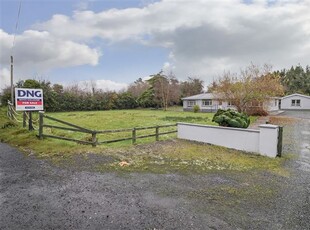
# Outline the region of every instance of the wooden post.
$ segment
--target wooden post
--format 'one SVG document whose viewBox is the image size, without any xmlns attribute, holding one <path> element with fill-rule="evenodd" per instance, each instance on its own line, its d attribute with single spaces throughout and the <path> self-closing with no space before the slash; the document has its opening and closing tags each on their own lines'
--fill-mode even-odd
<svg viewBox="0 0 310 230">
<path fill-rule="evenodd" d="M 45 112 L 41 111 L 39 113 L 39 139 L 42 140 L 43 138 L 43 121 L 44 113 Z"/>
<path fill-rule="evenodd" d="M 32 113 L 33 112 L 29 111 L 29 123 L 28 121 L 29 127 L 29 131 L 33 131 L 34 130 L 32 122 Z"/>
<path fill-rule="evenodd" d="M 156 135 L 155 138 L 156 136 L 156 141 L 159 141 L 159 126 L 157 126 L 156 129 Z"/>
<path fill-rule="evenodd" d="M 23 111 L 23 128 L 26 128 L 26 111 Z"/>
<path fill-rule="evenodd" d="M 280 157 L 281 157 L 282 153 L 282 149 L 283 137 L 283 126 L 279 126 L 278 131 L 278 137 L 277 152 L 277 156 Z"/>
<path fill-rule="evenodd" d="M 136 128 L 133 128 L 132 131 L 132 144 L 135 144 L 136 142 Z"/>
<path fill-rule="evenodd" d="M 97 143 L 96 132 L 93 132 L 92 135 L 92 146 L 95 147 L 96 147 Z"/>
<path fill-rule="evenodd" d="M 7 106 L 8 114 L 9 118 L 12 119 L 11 110 L 10 103 L 9 105 L 10 101 L 8 99 L 8 108 Z"/>
</svg>

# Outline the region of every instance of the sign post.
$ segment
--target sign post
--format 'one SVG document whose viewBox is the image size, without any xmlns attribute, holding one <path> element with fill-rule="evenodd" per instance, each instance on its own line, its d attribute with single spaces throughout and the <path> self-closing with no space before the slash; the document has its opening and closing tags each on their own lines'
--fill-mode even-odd
<svg viewBox="0 0 310 230">
<path fill-rule="evenodd" d="M 15 88 L 15 101 L 16 111 L 28 111 L 29 113 L 29 131 L 33 130 L 32 117 L 32 111 L 42 111 L 43 109 L 43 90 L 41 89 L 18 88 Z"/>
</svg>

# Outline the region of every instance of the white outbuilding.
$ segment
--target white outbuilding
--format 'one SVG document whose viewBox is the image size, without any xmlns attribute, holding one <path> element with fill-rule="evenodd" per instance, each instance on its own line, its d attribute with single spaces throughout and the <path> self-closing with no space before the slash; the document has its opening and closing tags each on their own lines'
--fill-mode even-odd
<svg viewBox="0 0 310 230">
<path fill-rule="evenodd" d="M 308 96 L 301 94 L 296 93 L 294 94 L 288 95 L 284 97 L 281 98 L 281 107 L 279 107 L 283 110 L 310 110 L 310 96 Z"/>
</svg>

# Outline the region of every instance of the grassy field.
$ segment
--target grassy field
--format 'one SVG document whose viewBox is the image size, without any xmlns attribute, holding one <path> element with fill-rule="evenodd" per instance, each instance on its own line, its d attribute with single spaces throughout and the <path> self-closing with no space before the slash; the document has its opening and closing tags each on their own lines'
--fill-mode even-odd
<svg viewBox="0 0 310 230">
<path fill-rule="evenodd" d="M 114 110 L 110 111 L 79 112 L 56 113 L 50 114 L 50 116 L 78 125 L 91 130 L 115 130 L 120 129 L 146 127 L 161 125 L 165 125 L 176 124 L 176 122 L 187 122 L 205 124 L 216 124 L 211 122 L 213 114 L 193 113 L 178 111 L 146 110 Z M 87 141 L 91 141 L 91 135 L 74 132 L 70 132 L 66 131 L 46 128 L 44 131 L 45 133 L 70 138 L 79 139 Z M 130 130 L 126 132 L 110 133 L 97 135 L 98 141 L 104 141 L 122 138 L 127 138 L 132 136 L 132 131 Z M 146 130 L 138 130 L 136 136 L 155 134 L 155 129 L 148 129 Z M 131 143 L 131 139 L 127 141 L 119 142 L 113 144 L 109 144 L 110 147 L 118 147 L 125 146 Z M 154 141 L 155 137 L 149 137 L 151 138 L 137 139 L 137 143 L 149 143 Z M 169 127 L 165 128 L 160 128 L 160 132 L 164 132 L 176 130 L 176 127 Z M 159 136 L 161 140 L 165 140 L 169 138 L 177 136 L 173 134 Z M 56 122 L 47 119 L 43 120 L 45 124 L 60 125 Z"/>
<path fill-rule="evenodd" d="M 18 124 L 12 122 L 6 117 L 5 108 L 1 108 L 0 113 L 0 137 L 1 141 L 16 146 L 27 154 L 35 155 L 39 157 L 50 159 L 61 164 L 70 164 L 77 165 L 80 169 L 86 166 L 100 171 L 149 172 L 156 172 L 160 173 L 173 172 L 195 172 L 199 173 L 217 170 L 232 170 L 236 171 L 259 170 L 269 171 L 278 174 L 284 175 L 287 173 L 282 168 L 282 164 L 287 159 L 283 158 L 272 159 L 215 146 L 184 141 L 176 139 L 176 134 L 165 135 L 160 137 L 160 142 L 155 142 L 154 138 L 138 139 L 136 145 L 132 145 L 130 140 L 106 145 L 100 145 L 95 148 L 91 146 L 78 144 L 77 143 L 47 138 L 41 141 L 36 137 L 38 131 L 29 132 Z M 184 112 L 177 109 L 173 109 L 168 111 L 156 110 L 125 110 L 57 113 L 47 113 L 47 115 L 93 130 L 103 130 L 161 125 L 172 124 L 179 122 L 184 122 L 217 125 L 212 122 L 213 114 L 203 113 Z M 60 130 L 45 128 L 44 132 L 47 133 L 67 137 L 71 137 L 86 140 L 90 138 L 90 134 L 84 134 L 76 133 Z M 99 140 L 104 140 L 122 137 L 122 135 L 132 135 L 128 133 L 121 134 L 120 133 L 113 135 L 99 136 Z M 50 124 L 63 126 L 52 121 L 44 120 L 44 124 Z M 143 135 L 148 133 L 137 133 L 137 135 Z M 253 117 L 250 119 L 253 121 L 257 118 Z M 89 161 L 93 163 L 89 167 Z M 153 130 L 147 132 L 155 132 Z"/>
<path fill-rule="evenodd" d="M 174 124 L 177 122 L 185 122 L 217 125 L 211 121 L 214 114 L 184 112 L 177 108 L 173 108 L 167 111 L 146 109 L 144 110 L 121 110 L 101 111 L 79 112 L 46 113 L 46 115 L 92 130 L 110 130 L 139 127 L 146 127 L 150 126 Z M 90 147 L 65 141 L 52 139 L 47 138 L 37 146 L 37 138 L 33 139 L 38 132 L 37 130 L 31 133 L 21 127 L 21 123 L 15 124 L 8 120 L 5 114 L 6 108 L 1 108 L 1 116 L 0 127 L 13 125 L 13 127 L 8 127 L 0 134 L 0 138 L 6 142 L 33 149 L 37 152 L 53 153 L 54 152 L 76 152 L 85 151 Z M 90 140 L 91 134 L 61 130 L 52 128 L 44 128 L 44 133 L 54 135 L 81 140 Z M 101 141 L 127 137 L 131 137 L 131 131 L 127 132 L 103 134 L 98 135 L 98 140 Z M 101 151 L 99 149 L 124 147 L 131 145 L 131 141 L 125 141 L 112 144 L 98 146 L 95 151 Z M 137 139 L 137 144 L 148 143 L 154 142 L 155 137 L 150 138 Z M 155 133 L 155 129 L 150 130 L 145 130 L 137 131 L 137 136 L 146 135 Z M 45 118 L 44 124 L 63 126 L 67 126 Z M 161 135 L 159 140 L 166 140 L 170 138 L 175 138 L 177 134 Z M 161 128 L 160 132 L 175 130 L 176 127 Z M 33 141 L 24 143 L 23 141 L 29 138 Z M 34 120 L 37 120 L 38 114 L 34 113 Z M 47 147 L 52 144 L 53 148 Z M 19 120 L 23 120 L 20 115 Z M 15 134 L 19 134 L 17 139 Z"/>
</svg>

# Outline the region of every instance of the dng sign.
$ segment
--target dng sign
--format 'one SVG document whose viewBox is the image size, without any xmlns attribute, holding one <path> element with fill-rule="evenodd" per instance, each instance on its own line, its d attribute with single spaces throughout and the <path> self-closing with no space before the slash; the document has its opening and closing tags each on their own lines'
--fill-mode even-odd
<svg viewBox="0 0 310 230">
<path fill-rule="evenodd" d="M 34 111 L 43 110 L 43 90 L 41 89 L 37 89 L 19 88 L 15 88 L 15 99 L 16 111 Z"/>
</svg>

